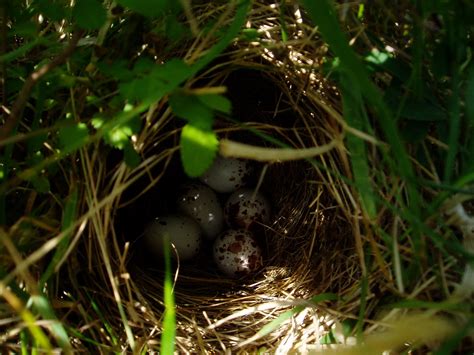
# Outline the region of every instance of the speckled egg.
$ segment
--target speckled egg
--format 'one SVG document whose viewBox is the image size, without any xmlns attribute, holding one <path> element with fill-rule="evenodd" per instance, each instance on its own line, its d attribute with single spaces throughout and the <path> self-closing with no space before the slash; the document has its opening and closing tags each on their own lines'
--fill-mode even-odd
<svg viewBox="0 0 474 355">
<path fill-rule="evenodd" d="M 200 249 L 202 240 L 200 227 L 195 221 L 188 217 L 183 215 L 166 215 L 157 217 L 147 225 L 144 235 L 144 241 L 146 245 L 152 253 L 162 256 L 164 246 L 163 241 L 165 237 L 168 237 L 170 242 L 174 245 L 176 252 L 175 254 L 171 248 L 171 253 L 175 258 L 177 253 L 180 260 L 188 260 L 196 256 Z"/>
<path fill-rule="evenodd" d="M 242 229 L 237 230 L 228 230 L 219 236 L 214 243 L 213 250 L 213 254 L 214 260 L 219 270 L 227 276 L 232 277 L 240 277 L 245 276 L 259 269 L 262 265 L 262 251 L 261 249 L 250 232 Z"/>
<path fill-rule="evenodd" d="M 222 232 L 224 228 L 224 221 L 223 210 L 214 191 L 213 191 L 208 187 L 199 183 L 189 183 L 182 186 L 179 190 L 177 205 L 178 210 L 182 213 L 187 215 L 197 221 L 203 231 L 204 236 L 211 241 L 216 238 L 218 234 Z"/>
<path fill-rule="evenodd" d="M 214 190 L 220 193 L 227 193 L 232 192 L 245 185 L 250 175 L 252 170 L 249 162 L 241 159 L 224 158 L 220 156 L 217 156 L 210 168 L 200 177 L 200 180 L 209 186 Z"/>
<path fill-rule="evenodd" d="M 241 188 L 229 196 L 224 208 L 224 213 L 227 224 L 233 228 L 237 228 L 252 229 L 256 227 L 260 224 L 268 224 L 270 217 L 270 204 L 266 197 L 259 193 L 254 194 L 254 190 L 247 188 Z"/>
</svg>

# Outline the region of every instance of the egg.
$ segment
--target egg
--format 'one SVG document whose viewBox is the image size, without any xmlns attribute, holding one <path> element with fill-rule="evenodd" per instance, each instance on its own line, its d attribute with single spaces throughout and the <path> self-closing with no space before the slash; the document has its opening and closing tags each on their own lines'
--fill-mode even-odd
<svg viewBox="0 0 474 355">
<path fill-rule="evenodd" d="M 261 249 L 250 232 L 242 229 L 234 230 L 231 229 L 226 231 L 215 240 L 213 248 L 213 258 L 219 270 L 227 276 L 232 277 L 239 277 L 246 276 L 262 267 L 262 251 Z"/>
<path fill-rule="evenodd" d="M 220 156 L 217 156 L 210 168 L 200 177 L 200 180 L 219 193 L 229 193 L 234 191 L 241 187 L 243 187 L 251 174 L 252 169 L 248 161 L 230 158 L 224 158 Z"/>
<path fill-rule="evenodd" d="M 241 188 L 229 196 L 224 208 L 224 213 L 227 224 L 233 228 L 237 228 L 252 229 L 256 227 L 260 224 L 268 224 L 270 217 L 270 202 L 260 193 L 255 194 L 254 190 L 247 188 Z"/>
<path fill-rule="evenodd" d="M 210 240 L 215 239 L 219 233 L 221 233 L 224 227 L 224 219 L 222 207 L 215 192 L 205 185 L 198 183 L 189 183 L 181 186 L 178 198 L 177 207 L 180 212 L 196 220 L 202 229 L 205 237 Z"/>
<path fill-rule="evenodd" d="M 146 245 L 152 253 L 162 256 L 164 253 L 164 246 L 163 242 L 165 237 L 168 237 L 171 244 L 173 244 L 180 260 L 187 260 L 191 259 L 197 255 L 200 249 L 202 240 L 200 227 L 195 221 L 188 217 L 183 215 L 166 215 L 157 217 L 147 225 L 144 235 L 144 241 Z M 172 255 L 176 256 L 171 248 Z"/>
</svg>

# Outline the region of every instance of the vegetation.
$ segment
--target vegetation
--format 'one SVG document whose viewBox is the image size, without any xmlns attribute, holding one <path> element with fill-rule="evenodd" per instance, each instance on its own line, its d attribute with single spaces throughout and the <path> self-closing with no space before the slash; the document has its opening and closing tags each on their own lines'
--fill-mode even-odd
<svg viewBox="0 0 474 355">
<path fill-rule="evenodd" d="M 188 336 L 198 352 L 243 348 L 249 351 L 319 349 L 315 344 L 339 344 L 335 351 L 359 353 L 433 348 L 439 355 L 468 350 L 474 326 L 472 271 L 474 259 L 474 68 L 473 55 L 474 5 L 471 1 L 404 1 L 389 5 L 383 2 L 269 1 L 75 0 L 0 0 L 0 318 L 2 350 L 19 352 L 90 349 L 106 352 L 132 351 L 137 353 L 160 347 L 164 354 L 186 349 Z M 268 269 L 246 285 L 233 282 L 216 285 L 215 275 L 187 276 L 188 288 L 173 283 L 175 274 L 185 273 L 166 260 L 162 279 L 149 276 L 129 265 L 134 246 L 120 225 L 120 212 L 159 185 L 178 154 L 186 176 L 198 177 L 210 166 L 217 153 L 266 161 L 282 220 L 271 227 L 279 239 L 271 261 L 279 266 L 294 263 L 291 273 L 271 279 Z M 254 100 L 270 102 L 275 113 L 259 120 L 237 118 L 236 110 L 246 111 L 231 100 L 225 79 L 241 67 L 271 81 L 279 93 L 279 100 L 269 101 L 267 93 Z M 311 319 L 321 312 L 335 319 L 316 337 Z M 279 121 L 280 100 L 292 114 Z M 197 291 L 203 283 L 213 298 Z M 323 255 L 312 257 L 314 243 Z M 276 160 L 291 160 L 289 165 L 277 164 Z M 277 192 L 281 185 L 290 190 Z M 296 248 L 290 256 L 288 246 Z"/>
</svg>

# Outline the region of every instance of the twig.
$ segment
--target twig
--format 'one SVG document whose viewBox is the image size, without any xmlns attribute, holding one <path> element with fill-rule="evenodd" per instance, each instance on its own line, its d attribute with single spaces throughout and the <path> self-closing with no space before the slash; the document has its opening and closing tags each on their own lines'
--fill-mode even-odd
<svg viewBox="0 0 474 355">
<path fill-rule="evenodd" d="M 296 160 L 307 159 L 327 152 L 337 147 L 343 147 L 342 139 L 333 139 L 330 143 L 316 147 L 298 149 L 286 148 L 267 148 L 244 144 L 225 139 L 220 140 L 220 154 L 225 157 L 242 158 L 266 162 L 276 162 Z"/>
<path fill-rule="evenodd" d="M 0 129 L 0 140 L 5 139 L 17 125 L 31 92 L 33 88 L 40 79 L 49 72 L 66 61 L 73 53 L 78 43 L 83 34 L 83 30 L 78 30 L 72 37 L 67 47 L 50 62 L 32 73 L 25 82 L 18 96 L 4 125 Z"/>
</svg>

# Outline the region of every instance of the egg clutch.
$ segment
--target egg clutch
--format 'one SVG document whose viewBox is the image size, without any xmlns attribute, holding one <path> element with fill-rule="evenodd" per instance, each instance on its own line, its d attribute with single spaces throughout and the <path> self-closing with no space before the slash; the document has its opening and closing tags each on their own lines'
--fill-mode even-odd
<svg viewBox="0 0 474 355">
<path fill-rule="evenodd" d="M 252 173 L 252 169 L 248 161 L 237 159 L 229 159 L 218 156 L 210 168 L 196 181 L 189 182 L 179 187 L 177 193 L 176 213 L 158 216 L 146 226 L 144 234 L 144 242 L 149 251 L 162 257 L 165 237 L 171 242 L 174 252 L 171 254 L 183 261 L 191 260 L 197 256 L 205 244 L 204 239 L 213 244 L 212 249 L 213 260 L 219 271 L 229 277 L 239 277 L 246 276 L 259 269 L 262 265 L 262 251 L 257 233 L 262 230 L 261 226 L 270 223 L 270 204 L 266 197 L 247 186 L 248 179 Z M 227 199 L 223 207 L 219 201 Z"/>
</svg>

